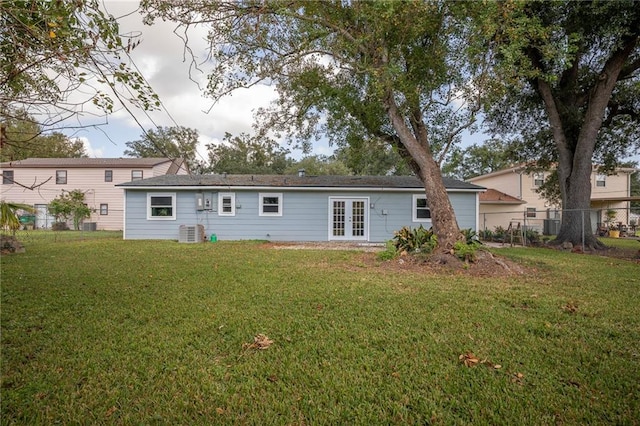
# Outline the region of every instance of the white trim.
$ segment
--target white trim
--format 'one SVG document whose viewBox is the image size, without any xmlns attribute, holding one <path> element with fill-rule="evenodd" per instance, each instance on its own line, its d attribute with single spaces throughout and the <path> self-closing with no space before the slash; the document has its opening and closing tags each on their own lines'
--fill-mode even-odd
<svg viewBox="0 0 640 426">
<path fill-rule="evenodd" d="M 432 217 L 427 218 L 418 218 L 417 215 L 417 200 L 420 199 L 426 199 L 427 198 L 425 194 L 413 194 L 412 199 L 412 222 L 423 223 L 430 223 L 432 222 Z M 431 216 L 431 213 L 427 203 L 427 207 L 426 207 L 429 211 Z"/>
<path fill-rule="evenodd" d="M 259 216 L 283 216 L 283 193 L 258 193 L 258 206 Z M 264 212 L 264 206 L 263 199 L 266 198 L 278 198 L 278 205 L 277 203 L 278 211 L 276 212 Z"/>
<path fill-rule="evenodd" d="M 369 241 L 370 235 L 370 197 L 350 197 L 328 196 L 328 241 Z M 347 230 L 345 227 L 345 235 L 337 237 L 333 235 L 333 201 L 340 200 L 347 202 L 360 201 L 364 201 L 364 235 L 360 237 L 354 237 L 351 235 L 346 235 Z"/>
<path fill-rule="evenodd" d="M 147 220 L 158 221 L 176 220 L 177 216 L 176 202 L 177 197 L 175 192 L 171 193 L 151 192 L 147 192 L 147 203 L 146 207 L 147 215 Z M 171 197 L 171 206 L 172 216 L 151 216 L 151 197 Z"/>
<path fill-rule="evenodd" d="M 235 216 L 236 208 L 236 201 L 235 192 L 218 192 L 218 216 Z M 223 212 L 224 207 L 223 200 L 226 196 L 231 198 L 231 212 Z"/>
<path fill-rule="evenodd" d="M 127 204 L 127 192 L 123 190 L 123 209 L 122 224 L 123 240 L 126 240 L 127 230 L 126 224 Z"/>
</svg>

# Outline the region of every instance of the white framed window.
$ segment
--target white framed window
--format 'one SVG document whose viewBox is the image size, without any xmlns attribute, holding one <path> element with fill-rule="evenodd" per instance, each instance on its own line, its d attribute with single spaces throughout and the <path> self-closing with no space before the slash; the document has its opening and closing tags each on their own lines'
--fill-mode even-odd
<svg viewBox="0 0 640 426">
<path fill-rule="evenodd" d="M 147 220 L 176 220 L 176 193 L 147 193 Z"/>
<path fill-rule="evenodd" d="M 67 171 L 65 170 L 56 170 L 56 184 L 67 184 Z"/>
<path fill-rule="evenodd" d="M 539 187 L 543 185 L 544 181 L 544 174 L 542 173 L 534 173 L 533 176 L 533 181 L 534 187 Z"/>
<path fill-rule="evenodd" d="M 535 218 L 536 216 L 536 208 L 526 208 L 526 217 L 529 218 Z"/>
<path fill-rule="evenodd" d="M 413 222 L 431 222 L 431 213 L 428 207 L 426 197 L 423 195 L 414 194 L 412 204 L 412 218 Z"/>
<path fill-rule="evenodd" d="M 606 187 L 606 175 L 602 174 L 597 174 L 596 177 L 596 187 Z"/>
<path fill-rule="evenodd" d="M 100 204 L 100 215 L 108 215 L 108 204 Z"/>
<path fill-rule="evenodd" d="M 141 180 L 143 179 L 143 170 L 132 170 L 131 173 L 131 179 L 132 181 Z"/>
<path fill-rule="evenodd" d="M 14 171 L 12 170 L 4 170 L 2 173 L 2 184 L 13 184 L 14 182 Z"/>
<path fill-rule="evenodd" d="M 218 216 L 235 216 L 236 205 L 235 200 L 235 193 L 218 193 Z"/>
<path fill-rule="evenodd" d="M 283 212 L 283 207 L 282 203 L 283 197 L 282 193 L 259 193 L 259 216 L 282 216 Z"/>
<path fill-rule="evenodd" d="M 107 182 L 112 182 L 113 178 L 113 171 L 111 170 L 105 170 L 105 174 L 104 181 Z"/>
</svg>

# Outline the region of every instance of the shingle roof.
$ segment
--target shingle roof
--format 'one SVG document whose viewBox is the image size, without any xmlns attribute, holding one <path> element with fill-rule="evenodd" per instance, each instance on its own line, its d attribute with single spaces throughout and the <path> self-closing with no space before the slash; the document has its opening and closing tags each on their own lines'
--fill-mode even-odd
<svg viewBox="0 0 640 426">
<path fill-rule="evenodd" d="M 522 200 L 500 191 L 491 188 L 480 194 L 479 199 L 480 203 L 489 204 L 525 204 L 526 202 Z"/>
<path fill-rule="evenodd" d="M 267 175 L 164 175 L 146 179 L 129 182 L 118 185 L 126 188 L 147 187 L 167 188 L 172 187 L 192 187 L 196 186 L 211 187 L 263 187 L 304 188 L 425 188 L 418 178 L 411 176 L 329 176 Z M 480 191 L 485 188 L 470 183 L 448 178 L 443 178 L 445 187 L 449 189 Z"/>
<path fill-rule="evenodd" d="M 72 168 L 125 168 L 140 167 L 149 168 L 166 162 L 173 161 L 169 158 L 29 158 L 27 159 L 1 163 L 0 167 L 4 169 L 13 168 L 53 168 L 57 167 Z M 176 161 L 182 162 L 182 159 Z"/>
</svg>

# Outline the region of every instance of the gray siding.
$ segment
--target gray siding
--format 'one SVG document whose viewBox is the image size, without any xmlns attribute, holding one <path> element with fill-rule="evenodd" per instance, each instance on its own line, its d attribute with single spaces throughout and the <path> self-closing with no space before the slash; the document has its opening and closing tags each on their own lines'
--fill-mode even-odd
<svg viewBox="0 0 640 426">
<path fill-rule="evenodd" d="M 217 209 L 217 192 L 204 190 L 205 196 L 210 195 L 213 202 L 211 211 L 197 211 L 196 206 L 196 190 L 161 190 L 157 191 L 126 189 L 126 220 L 125 239 L 178 239 L 180 225 L 204 225 L 206 237 L 215 234 L 219 240 L 237 240 L 250 239 L 280 241 L 329 241 L 329 197 L 368 198 L 369 242 L 383 242 L 392 238 L 395 231 L 405 226 L 417 227 L 421 224 L 412 222 L 412 212 L 413 194 L 422 194 L 417 192 L 364 191 L 360 192 L 342 191 L 279 191 L 275 189 L 267 191 L 234 191 L 236 198 L 236 216 L 219 216 Z M 147 193 L 176 193 L 176 220 L 147 220 Z M 450 197 L 461 228 L 476 228 L 476 193 L 463 193 L 451 193 Z M 260 192 L 282 193 L 283 216 L 259 216 L 259 196 Z M 432 223 L 426 222 L 422 225 L 429 229 Z"/>
</svg>

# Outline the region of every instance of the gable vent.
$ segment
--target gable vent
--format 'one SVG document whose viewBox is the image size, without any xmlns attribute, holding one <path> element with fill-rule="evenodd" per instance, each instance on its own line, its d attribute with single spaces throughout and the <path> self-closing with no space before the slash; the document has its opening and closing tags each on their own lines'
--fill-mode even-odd
<svg viewBox="0 0 640 426">
<path fill-rule="evenodd" d="M 204 241 L 204 225 L 181 225 L 179 228 L 179 243 L 198 243 Z"/>
</svg>

